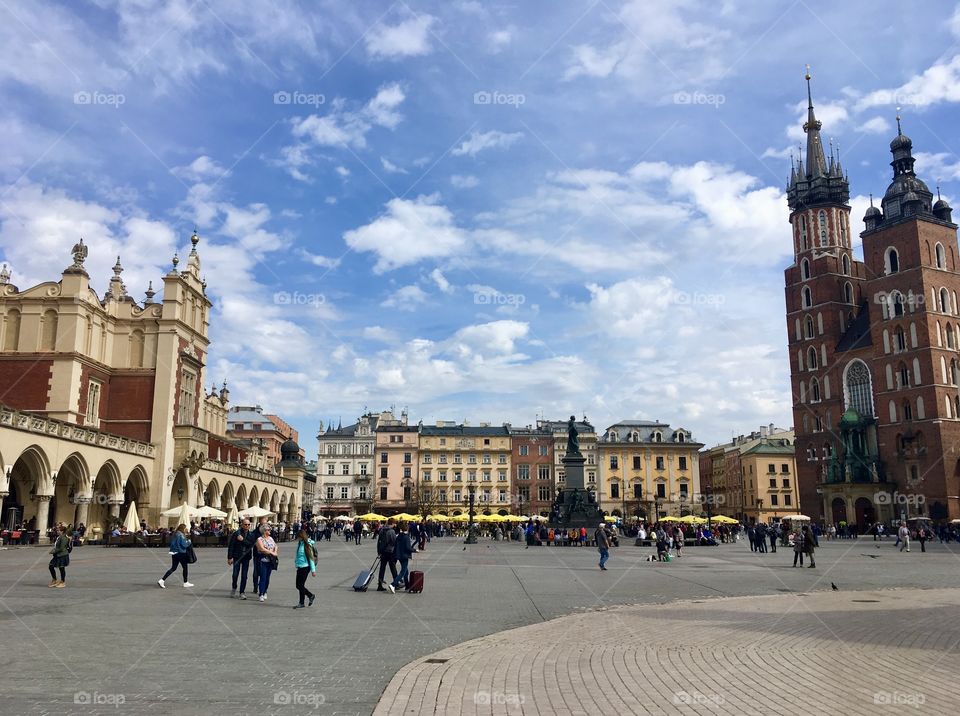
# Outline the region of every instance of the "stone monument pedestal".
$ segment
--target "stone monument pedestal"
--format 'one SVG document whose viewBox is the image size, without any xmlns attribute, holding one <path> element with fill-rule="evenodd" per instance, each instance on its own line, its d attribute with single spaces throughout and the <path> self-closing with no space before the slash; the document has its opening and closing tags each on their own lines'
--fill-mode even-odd
<svg viewBox="0 0 960 716">
<path fill-rule="evenodd" d="M 551 511 L 550 526 L 557 528 L 580 528 L 595 529 L 603 520 L 602 512 L 596 503 L 594 493 L 584 488 L 584 466 L 586 459 L 580 454 L 575 455 L 568 453 L 562 460 L 565 472 L 565 486 L 559 493 Z"/>
</svg>

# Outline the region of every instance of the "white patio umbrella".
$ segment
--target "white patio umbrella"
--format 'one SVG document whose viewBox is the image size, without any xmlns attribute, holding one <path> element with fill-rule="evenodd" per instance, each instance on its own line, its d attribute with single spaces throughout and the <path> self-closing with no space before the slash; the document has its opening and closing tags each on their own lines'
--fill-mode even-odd
<svg viewBox="0 0 960 716">
<path fill-rule="evenodd" d="M 191 521 L 197 514 L 197 509 L 184 502 L 181 506 L 167 510 L 161 513 L 163 517 L 171 517 L 177 519 L 177 524 L 182 524 L 189 526 Z"/>
<path fill-rule="evenodd" d="M 273 515 L 274 513 L 264 508 L 257 506 L 253 506 L 241 511 L 240 514 L 244 516 L 256 518 Z"/>
<path fill-rule="evenodd" d="M 221 519 L 227 517 L 227 513 L 210 506 L 205 506 L 197 509 L 196 515 L 200 517 L 213 518 Z"/>
<path fill-rule="evenodd" d="M 225 520 L 228 525 L 234 525 L 239 523 L 239 514 L 235 506 L 232 506 Z"/>
<path fill-rule="evenodd" d="M 140 523 L 138 518 L 135 501 L 131 501 L 124 523 L 124 528 L 129 532 L 133 533 L 139 531 L 140 527 Z"/>
</svg>

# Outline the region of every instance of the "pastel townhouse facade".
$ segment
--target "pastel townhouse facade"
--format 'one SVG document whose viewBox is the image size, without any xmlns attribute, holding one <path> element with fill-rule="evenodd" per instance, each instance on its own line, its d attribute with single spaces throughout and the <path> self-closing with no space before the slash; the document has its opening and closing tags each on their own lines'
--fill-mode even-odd
<svg viewBox="0 0 960 716">
<path fill-rule="evenodd" d="M 546 429 L 529 426 L 523 428 L 510 427 L 512 458 L 514 500 L 516 513 L 531 516 L 548 517 L 556 496 L 554 452 L 554 437 L 552 432 Z"/>
<path fill-rule="evenodd" d="M 407 415 L 404 411 L 399 419 L 381 419 L 376 430 L 376 452 L 374 510 L 382 514 L 388 515 L 399 512 L 409 512 L 415 507 L 419 477 L 419 425 L 407 425 Z"/>
</svg>

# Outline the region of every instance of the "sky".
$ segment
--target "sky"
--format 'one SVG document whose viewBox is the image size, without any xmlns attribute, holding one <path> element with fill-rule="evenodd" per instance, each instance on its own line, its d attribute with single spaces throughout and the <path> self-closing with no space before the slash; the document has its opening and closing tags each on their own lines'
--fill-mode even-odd
<svg viewBox="0 0 960 716">
<path fill-rule="evenodd" d="M 808 62 L 816 112 L 851 178 L 852 225 L 860 227 L 869 194 L 882 195 L 890 181 L 889 152 L 898 105 L 917 157 L 916 172 L 953 204 L 960 181 L 956 120 L 960 91 L 960 7 L 939 0 L 907 12 L 901 2 L 562 0 L 397 0 L 76 0 L 2 0 L 0 9 L 0 254 L 21 289 L 59 277 L 81 235 L 91 249 L 86 263 L 93 286 L 102 296 L 119 253 L 128 290 L 137 299 L 170 268 L 174 251 L 186 255 L 194 226 L 213 309 L 207 383 L 227 381 L 233 405 L 259 404 L 295 425 L 310 456 L 320 421 L 352 422 L 365 410 L 408 409 L 411 422 L 445 420 L 523 424 L 577 414 L 601 428 L 623 419 L 658 420 L 689 429 L 698 441 L 714 444 L 770 423 L 792 425 L 782 271 L 793 262 L 785 192 L 791 153 L 803 140 Z"/>
</svg>

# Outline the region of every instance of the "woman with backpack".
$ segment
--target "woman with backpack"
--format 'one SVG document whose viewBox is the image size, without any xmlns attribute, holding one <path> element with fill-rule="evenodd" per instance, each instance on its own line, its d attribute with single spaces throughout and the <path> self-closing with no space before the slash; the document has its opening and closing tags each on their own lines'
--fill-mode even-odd
<svg viewBox="0 0 960 716">
<path fill-rule="evenodd" d="M 56 525 L 53 529 L 53 534 L 55 541 L 53 548 L 49 551 L 52 556 L 49 565 L 49 569 L 51 576 L 51 582 L 47 587 L 56 588 L 65 588 L 65 569 L 69 564 L 69 554 L 72 548 L 69 536 Z M 59 569 L 59 579 L 57 579 L 57 575 L 55 569 Z"/>
<path fill-rule="evenodd" d="M 305 597 L 309 599 L 308 606 L 312 606 L 316 596 L 306 588 L 306 581 L 309 573 L 316 577 L 316 566 L 317 554 L 314 540 L 310 539 L 306 529 L 301 527 L 298 536 L 298 544 L 295 557 L 296 575 L 296 587 L 299 593 L 299 604 L 292 608 L 297 609 L 304 608 Z"/>
<path fill-rule="evenodd" d="M 185 536 L 186 528 L 186 524 L 180 523 L 172 535 L 169 548 L 169 553 L 172 559 L 172 563 L 170 568 L 158 581 L 158 585 L 165 590 L 165 579 L 175 572 L 178 566 L 182 566 L 183 578 L 183 587 L 188 588 L 195 586 L 188 581 L 188 570 L 189 558 L 188 553 L 193 542 Z"/>
</svg>

